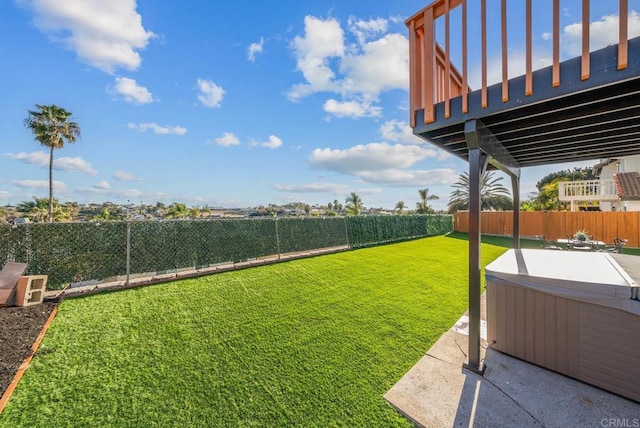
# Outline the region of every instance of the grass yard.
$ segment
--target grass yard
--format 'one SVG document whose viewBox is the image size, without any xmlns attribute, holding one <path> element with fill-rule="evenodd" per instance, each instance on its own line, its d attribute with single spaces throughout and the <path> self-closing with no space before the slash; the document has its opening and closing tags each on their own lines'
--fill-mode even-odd
<svg viewBox="0 0 640 428">
<path fill-rule="evenodd" d="M 111 427 L 324 426 L 413 426 L 384 401 L 382 395 L 410 369 L 467 308 L 468 242 L 460 235 L 436 237 L 294 261 L 153 286 L 62 301 L 58 313 L 30 367 L 0 417 L 1 427 L 107 426 Z M 505 251 L 504 247 L 483 243 L 483 266 Z"/>
</svg>

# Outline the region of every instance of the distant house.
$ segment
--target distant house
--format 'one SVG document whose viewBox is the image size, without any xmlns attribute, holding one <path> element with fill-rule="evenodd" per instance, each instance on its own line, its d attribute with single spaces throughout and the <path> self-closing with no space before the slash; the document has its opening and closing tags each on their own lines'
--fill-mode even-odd
<svg viewBox="0 0 640 428">
<path fill-rule="evenodd" d="M 625 157 L 601 159 L 599 163 L 594 166 L 594 175 L 599 178 L 595 180 L 560 182 L 558 188 L 558 197 L 560 201 L 569 202 L 571 211 L 577 211 L 595 208 L 604 211 L 640 211 L 640 155 L 634 155 Z"/>
</svg>

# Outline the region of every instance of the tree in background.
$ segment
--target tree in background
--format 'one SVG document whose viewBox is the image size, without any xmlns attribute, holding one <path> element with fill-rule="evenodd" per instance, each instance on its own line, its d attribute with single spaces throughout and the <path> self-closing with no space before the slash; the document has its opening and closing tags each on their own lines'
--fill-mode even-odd
<svg viewBox="0 0 640 428">
<path fill-rule="evenodd" d="M 345 208 L 348 215 L 360 215 L 362 211 L 363 207 L 363 203 L 361 199 L 355 192 L 351 192 L 350 196 L 347 197 L 345 201 L 346 205 Z"/>
<path fill-rule="evenodd" d="M 40 198 L 34 197 L 32 201 L 24 201 L 17 205 L 17 209 L 23 216 L 27 217 L 32 221 L 37 222 L 54 221 L 58 222 L 69 221 L 72 219 L 71 214 L 65 209 L 59 205 L 57 199 L 49 200 L 45 198 Z M 52 212 L 52 217 L 49 216 L 49 203 L 52 202 L 53 211 Z"/>
<path fill-rule="evenodd" d="M 429 195 L 429 188 L 424 189 L 420 189 L 418 190 L 420 201 L 416 203 L 416 213 L 421 214 L 430 214 L 435 212 L 433 208 L 428 204 L 428 201 L 440 199 L 437 195 Z"/>
<path fill-rule="evenodd" d="M 53 196 L 53 171 L 54 150 L 60 148 L 64 147 L 65 141 L 73 144 L 80 135 L 80 129 L 77 123 L 69 119 L 72 113 L 55 105 L 36 105 L 38 110 L 33 111 L 29 110 L 28 116 L 25 120 L 25 126 L 31 130 L 36 140 L 50 149 L 49 164 L 49 190 L 48 221 L 52 222 L 54 217 Z"/>
<path fill-rule="evenodd" d="M 538 190 L 537 194 L 534 193 L 529 199 L 521 203 L 521 210 L 526 211 L 553 211 L 563 208 L 558 198 L 558 183 L 565 181 L 575 181 L 592 180 L 596 178 L 592 168 L 575 168 L 572 170 L 567 170 L 559 171 L 548 174 L 536 183 L 536 187 Z"/>
<path fill-rule="evenodd" d="M 482 175 L 480 192 L 481 206 L 481 210 L 508 210 L 513 209 L 513 202 L 508 191 L 500 182 L 504 177 L 494 177 L 495 173 L 487 171 Z M 451 193 L 448 205 L 448 212 L 452 214 L 459 210 L 468 210 L 469 206 L 469 194 L 470 184 L 468 172 L 463 172 L 459 177 L 457 182 L 452 185 L 455 190 Z"/>
<path fill-rule="evenodd" d="M 401 215 L 404 208 L 405 208 L 405 204 L 404 201 L 398 201 L 395 206 L 395 208 Z"/>
<path fill-rule="evenodd" d="M 106 221 L 115 220 L 115 219 L 111 214 L 108 208 L 104 207 L 100 212 L 93 217 L 93 220 L 100 221 Z"/>
<path fill-rule="evenodd" d="M 167 207 L 164 213 L 165 218 L 181 219 L 193 216 L 197 217 L 199 214 L 199 210 L 189 209 L 185 204 L 181 203 L 173 203 L 168 207 Z"/>
</svg>

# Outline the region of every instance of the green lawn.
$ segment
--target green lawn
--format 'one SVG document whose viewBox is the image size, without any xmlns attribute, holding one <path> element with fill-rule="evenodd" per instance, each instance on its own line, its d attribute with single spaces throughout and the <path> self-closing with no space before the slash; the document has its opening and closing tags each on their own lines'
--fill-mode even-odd
<svg viewBox="0 0 640 428">
<path fill-rule="evenodd" d="M 30 367 L 0 417 L 0 427 L 23 427 L 107 426 L 111 427 L 272 426 L 364 426 L 368 427 L 413 426 L 382 399 L 383 394 L 411 368 L 467 308 L 468 243 L 462 235 L 443 236 L 323 256 L 153 286 L 62 301 L 58 313 Z M 505 251 L 504 247 L 483 243 L 483 266 Z"/>
</svg>

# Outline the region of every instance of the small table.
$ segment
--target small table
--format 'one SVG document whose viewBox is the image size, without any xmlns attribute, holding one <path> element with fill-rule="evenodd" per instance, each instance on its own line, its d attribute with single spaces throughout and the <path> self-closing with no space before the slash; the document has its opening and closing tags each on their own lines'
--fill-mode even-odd
<svg viewBox="0 0 640 428">
<path fill-rule="evenodd" d="M 590 251 L 597 250 L 605 246 L 606 244 L 605 242 L 597 240 L 588 240 L 582 241 L 559 238 L 555 241 L 559 244 L 563 244 L 569 246 L 576 243 L 580 244 L 580 246 L 572 248 L 578 250 L 588 250 Z"/>
</svg>

